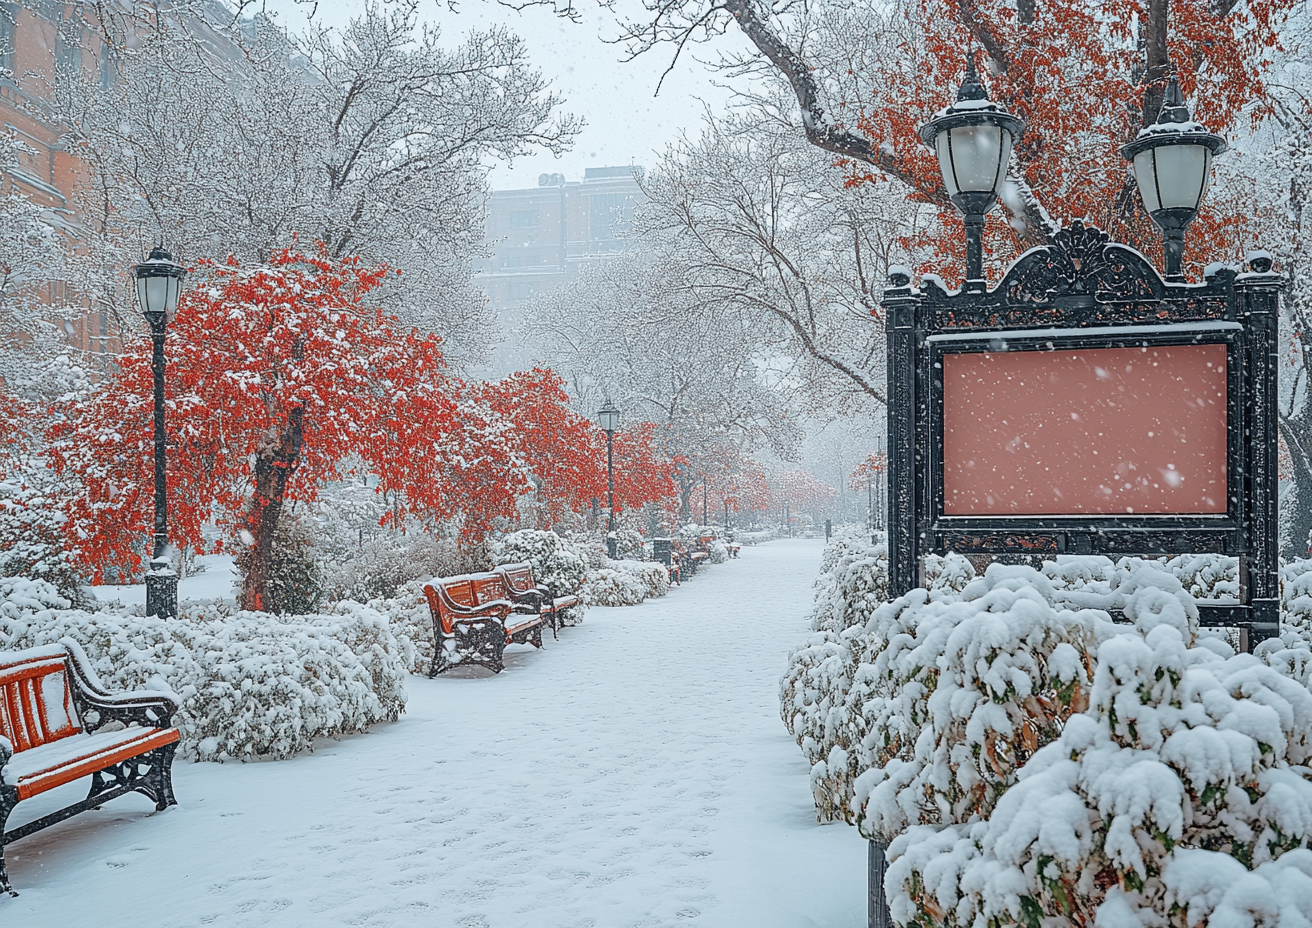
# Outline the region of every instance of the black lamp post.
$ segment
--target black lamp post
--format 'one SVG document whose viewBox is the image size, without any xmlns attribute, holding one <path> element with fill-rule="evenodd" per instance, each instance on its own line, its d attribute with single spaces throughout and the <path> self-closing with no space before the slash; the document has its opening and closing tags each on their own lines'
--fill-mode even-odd
<svg viewBox="0 0 1312 928">
<path fill-rule="evenodd" d="M 607 545 L 609 558 L 617 559 L 617 540 L 614 533 L 615 527 L 613 444 L 614 433 L 618 430 L 621 414 L 608 397 L 598 412 L 598 420 L 601 427 L 607 434 L 608 498 L 608 509 L 609 513 L 607 535 Z"/>
<path fill-rule="evenodd" d="M 708 478 L 704 475 L 703 482 L 703 526 L 707 525 L 709 520 L 708 513 Z"/>
<path fill-rule="evenodd" d="M 1135 140 L 1122 148 L 1122 154 L 1131 163 L 1142 202 L 1163 235 L 1166 278 L 1172 281 L 1183 281 L 1182 262 L 1186 229 L 1197 214 L 1200 203 L 1210 184 L 1210 169 L 1212 157 L 1225 153 L 1228 146 L 1224 139 L 1191 120 L 1189 109 L 1183 101 L 1176 77 L 1171 76 L 1156 125 L 1142 129 Z"/>
<path fill-rule="evenodd" d="M 870 533 L 872 546 L 877 543 L 876 524 L 876 520 L 873 489 L 874 484 L 873 471 L 867 471 L 868 485 L 868 528 Z"/>
<path fill-rule="evenodd" d="M 165 365 L 164 346 L 167 324 L 174 318 L 186 270 L 173 262 L 171 254 L 157 245 L 145 261 L 132 267 L 138 304 L 150 325 L 152 340 L 154 472 L 154 493 L 155 497 L 154 530 L 150 567 L 146 575 L 146 614 L 172 618 L 178 614 L 177 577 L 168 558 L 165 413 L 164 382 Z"/>
<path fill-rule="evenodd" d="M 954 103 L 920 128 L 920 138 L 936 152 L 946 189 L 954 205 L 963 213 L 967 244 L 965 289 L 985 290 L 982 266 L 982 241 L 985 216 L 995 206 L 1000 186 L 1006 175 L 1012 148 L 1024 131 L 1025 122 L 988 99 L 987 91 L 979 81 L 972 58 L 968 57 L 965 76 Z"/>
</svg>

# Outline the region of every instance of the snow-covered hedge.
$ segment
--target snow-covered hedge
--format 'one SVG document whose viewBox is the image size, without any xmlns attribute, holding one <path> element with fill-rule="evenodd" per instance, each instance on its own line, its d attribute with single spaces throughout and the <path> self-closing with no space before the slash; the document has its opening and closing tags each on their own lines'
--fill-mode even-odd
<svg viewBox="0 0 1312 928">
<path fill-rule="evenodd" d="M 589 570 L 586 584 L 583 589 L 584 600 L 588 605 L 609 606 L 636 605 L 651 597 L 664 596 L 669 590 L 668 572 L 663 564 L 628 560 L 608 561 L 605 566 Z"/>
<path fill-rule="evenodd" d="M 581 595 L 587 576 L 587 568 L 583 558 L 568 547 L 564 540 L 552 531 L 521 530 L 507 536 L 492 546 L 493 561 L 496 565 L 524 562 L 531 564 L 535 581 L 547 587 L 554 596 Z M 560 617 L 563 625 L 580 625 L 585 605 L 580 605 L 562 612 Z"/>
<path fill-rule="evenodd" d="M 852 539 L 836 539 L 825 555 L 812 622 L 818 632 L 793 654 L 781 687 L 782 715 L 812 764 L 812 785 L 819 817 L 857 823 L 864 835 L 892 841 L 887 889 L 895 922 L 918 926 L 1207 926 L 1306 925 L 1312 914 L 1312 561 L 1284 569 L 1285 635 L 1248 655 L 1236 655 L 1224 638 L 1199 630 L 1195 599 L 1233 596 L 1235 559 L 1215 557 L 1158 559 L 1061 558 L 1036 569 L 993 565 L 978 579 L 967 560 L 950 556 L 926 565 L 932 584 L 887 604 L 870 592 L 887 580 L 879 551 Z M 1134 625 L 1111 623 L 1111 609 L 1121 611 Z"/>
<path fill-rule="evenodd" d="M 179 619 L 163 620 L 120 609 L 91 612 L 72 609 L 50 584 L 21 578 L 0 579 L 0 648 L 19 649 L 55 643 L 67 635 L 82 644 L 102 680 L 114 690 L 167 689 L 181 697 L 181 708 L 174 720 L 182 735 L 181 754 L 196 760 L 281 759 L 311 748 L 316 738 L 363 731 L 379 721 L 395 721 L 404 710 L 406 695 L 403 685 L 406 665 L 414 659 L 390 629 L 386 619 L 370 608 L 347 602 L 332 613 L 284 617 L 241 611 L 225 602 L 187 603 Z"/>
<path fill-rule="evenodd" d="M 1128 558 L 1115 562 L 1103 557 L 1063 557 L 1045 564 L 1042 574 L 994 565 L 982 582 L 967 559 L 956 555 L 926 558 L 925 571 L 930 589 L 910 594 L 923 600 L 888 604 L 887 550 L 883 543 L 871 546 L 863 535 L 840 533 L 825 548 L 810 622 L 816 633 L 792 654 L 781 684 L 781 716 L 812 765 L 812 785 L 819 819 L 861 820 L 870 833 L 890 838 L 917 817 L 881 804 L 890 785 L 877 792 L 873 815 L 866 823 L 865 792 L 854 807 L 857 775 L 893 764 L 941 765 L 935 771 L 917 773 L 919 786 L 926 787 L 926 777 L 943 781 L 945 759 L 915 758 L 911 752 L 928 729 L 929 693 L 938 690 L 944 671 L 957 675 L 953 685 L 987 694 L 991 685 L 951 663 L 963 658 L 947 653 L 947 639 L 930 635 L 930 629 L 966 624 L 972 611 L 1008 613 L 1007 595 L 991 593 L 998 582 L 1029 584 L 1058 616 L 1041 620 L 1063 626 L 1085 609 L 1125 610 L 1128 599 L 1150 573 L 1183 601 L 1191 601 L 1186 590 L 1224 597 L 1236 568 L 1235 558 L 1183 557 L 1157 561 Z M 1072 640 L 1050 631 L 1033 639 L 1034 630 L 1019 631 L 1014 617 L 989 620 L 995 635 L 1007 634 L 992 644 L 988 659 L 997 662 L 999 654 L 1036 670 L 1029 684 L 1038 703 L 1023 708 L 1040 720 L 1002 737 L 988 729 L 981 734 L 1006 755 L 1012 738 L 1023 738 L 1021 752 L 1001 761 L 975 738 L 966 747 L 984 752 L 984 760 L 970 762 L 980 770 L 978 786 L 997 795 L 1029 751 L 1055 737 L 1072 705 L 1060 701 L 1050 708 L 1040 700 L 1057 698 L 1047 667 L 1060 643 L 1069 643 L 1088 672 L 1099 633 L 1086 627 Z M 957 736 L 936 732 L 931 743 L 946 745 Z M 898 767 L 900 777 L 913 777 L 912 768 Z M 877 789 L 869 775 L 863 786 L 866 792 Z M 1311 594 L 1304 603 L 1312 625 Z M 1018 698 L 1014 692 L 993 704 Z"/>
<path fill-rule="evenodd" d="M 1160 570 L 1127 597 L 1126 612 L 1134 627 L 1119 626 L 1099 644 L 1087 709 L 1070 717 L 1059 736 L 1026 761 L 988 819 L 941 828 L 914 827 L 891 843 L 887 886 L 894 920 L 901 925 L 983 925 L 1210 926 L 1307 925 L 1312 918 L 1312 740 L 1312 647 L 1294 631 L 1261 646 L 1256 655 L 1237 654 L 1219 639 L 1199 635 L 1196 612 L 1161 580 Z"/>
<path fill-rule="evenodd" d="M 434 655 L 434 633 L 430 609 L 422 587 L 426 581 L 410 581 L 398 589 L 394 597 L 369 600 L 364 606 L 383 616 L 400 644 L 406 669 L 412 673 L 429 673 Z M 354 607 L 356 604 L 345 601 L 337 605 L 339 609 Z"/>
</svg>

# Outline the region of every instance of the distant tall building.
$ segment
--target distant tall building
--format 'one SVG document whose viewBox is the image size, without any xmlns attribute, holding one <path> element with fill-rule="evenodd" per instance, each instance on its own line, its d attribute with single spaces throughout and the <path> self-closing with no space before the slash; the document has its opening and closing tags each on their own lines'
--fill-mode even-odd
<svg viewBox="0 0 1312 928">
<path fill-rule="evenodd" d="M 62 83 L 74 80 L 93 81 L 108 87 L 115 79 L 118 59 L 112 48 L 101 41 L 102 31 L 86 4 L 50 2 L 31 4 L 0 2 L 0 128 L 20 141 L 18 163 L 0 176 L 0 192 L 16 192 L 49 209 L 56 225 L 75 234 L 79 219 L 68 202 L 73 186 L 86 169 L 80 157 L 63 145 L 63 128 L 55 119 L 53 100 Z M 70 343 L 80 349 L 94 351 L 107 349 L 112 341 L 105 311 L 96 309 L 65 280 L 46 280 L 35 283 L 40 298 L 67 311 L 69 307 L 85 307 L 85 314 L 64 328 Z"/>
<path fill-rule="evenodd" d="M 575 278 L 583 266 L 611 259 L 634 244 L 623 236 L 632 226 L 634 208 L 644 199 L 639 184 L 643 167 L 588 167 L 582 181 L 567 182 L 562 174 L 542 174 L 536 188 L 492 191 L 488 204 L 486 235 L 491 256 L 479 262 L 478 280 L 500 318 L 502 329 L 509 335 L 521 319 L 520 307 L 526 302 Z M 531 358 L 511 340 L 502 346 L 490 366 L 492 374 L 503 374 L 523 367 Z"/>
</svg>

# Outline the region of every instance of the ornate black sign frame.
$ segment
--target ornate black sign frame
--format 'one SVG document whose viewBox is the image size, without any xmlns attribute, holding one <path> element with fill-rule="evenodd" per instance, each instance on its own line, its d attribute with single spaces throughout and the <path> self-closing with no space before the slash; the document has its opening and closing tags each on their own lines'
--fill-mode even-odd
<svg viewBox="0 0 1312 928">
<path fill-rule="evenodd" d="M 1279 603 L 1277 493 L 1277 330 L 1281 280 L 1264 254 L 1251 256 L 1246 273 L 1220 264 L 1209 268 L 1202 283 L 1166 282 L 1138 251 L 1110 241 L 1103 231 L 1078 221 L 1055 235 L 1053 244 L 1032 249 L 1017 259 L 996 288 L 948 291 L 937 277 L 925 276 L 917 289 L 906 272 L 892 272 L 884 297 L 888 328 L 889 556 L 894 596 L 918 586 L 923 556 L 948 552 L 1015 559 L 1062 554 L 1143 555 L 1218 553 L 1239 557 L 1239 597 L 1237 603 L 1200 605 L 1204 625 L 1244 628 L 1249 647 L 1278 633 Z M 943 430 L 943 356 L 946 352 L 1162 346 L 1224 343 L 1227 351 L 1227 512 L 1213 515 L 944 516 Z"/>
</svg>

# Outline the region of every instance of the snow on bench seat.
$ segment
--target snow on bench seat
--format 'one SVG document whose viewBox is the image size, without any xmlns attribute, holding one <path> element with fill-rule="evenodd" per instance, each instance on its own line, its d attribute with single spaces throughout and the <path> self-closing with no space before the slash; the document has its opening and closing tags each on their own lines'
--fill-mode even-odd
<svg viewBox="0 0 1312 928">
<path fill-rule="evenodd" d="M 117 763 L 179 740 L 178 729 L 146 729 L 135 727 L 106 732 L 74 734 L 15 754 L 3 769 L 3 785 L 16 788 L 18 799 L 22 800 L 91 774 Z"/>
</svg>

